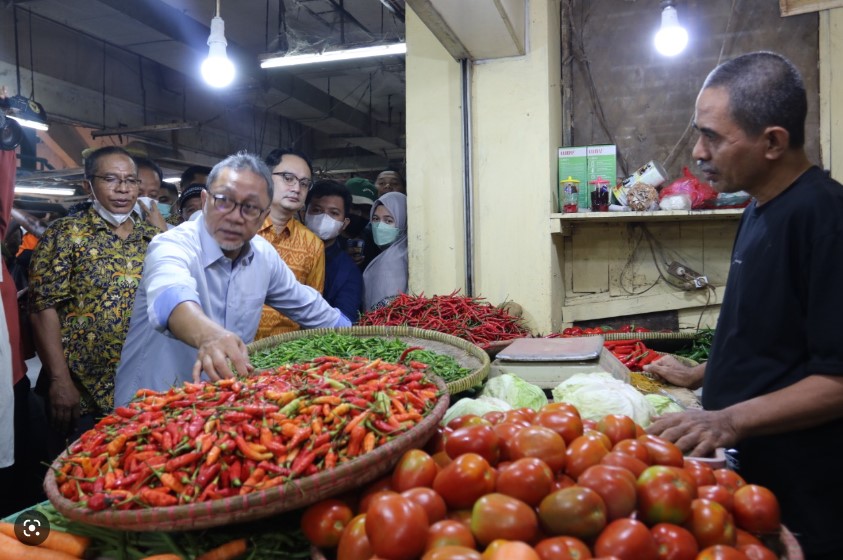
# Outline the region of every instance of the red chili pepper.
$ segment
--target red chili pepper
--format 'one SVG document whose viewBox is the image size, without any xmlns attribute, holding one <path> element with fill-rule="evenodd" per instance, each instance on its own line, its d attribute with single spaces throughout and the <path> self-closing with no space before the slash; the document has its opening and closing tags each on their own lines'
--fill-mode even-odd
<svg viewBox="0 0 843 560">
<path fill-rule="evenodd" d="M 190 452 L 169 460 L 165 463 L 165 470 L 168 472 L 172 472 L 181 468 L 192 464 L 200 460 L 204 455 L 200 452 Z"/>
</svg>

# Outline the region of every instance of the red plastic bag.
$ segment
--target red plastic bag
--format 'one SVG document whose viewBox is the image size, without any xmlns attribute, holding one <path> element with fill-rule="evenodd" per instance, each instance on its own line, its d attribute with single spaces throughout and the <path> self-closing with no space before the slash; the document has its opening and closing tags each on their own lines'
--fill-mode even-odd
<svg viewBox="0 0 843 560">
<path fill-rule="evenodd" d="M 706 206 L 707 202 L 714 200 L 718 193 L 707 183 L 701 181 L 691 173 L 687 167 L 683 167 L 683 177 L 674 181 L 660 191 L 659 198 L 660 201 L 669 196 L 687 195 L 691 201 L 691 209 L 697 209 Z"/>
</svg>

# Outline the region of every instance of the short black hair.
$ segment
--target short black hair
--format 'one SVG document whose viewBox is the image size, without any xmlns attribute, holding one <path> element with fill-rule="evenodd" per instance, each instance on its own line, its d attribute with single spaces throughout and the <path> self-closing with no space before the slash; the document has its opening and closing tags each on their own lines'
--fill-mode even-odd
<svg viewBox="0 0 843 560">
<path fill-rule="evenodd" d="M 97 171 L 100 159 L 101 159 L 110 155 L 123 155 L 129 158 L 137 168 L 134 158 L 124 148 L 117 146 L 105 146 L 90 153 L 84 160 L 84 171 L 86 179 L 91 180 Z"/>
<path fill-rule="evenodd" d="M 155 162 L 148 158 L 140 156 L 136 156 L 132 158 L 134 159 L 137 169 L 143 168 L 147 168 L 153 170 L 157 175 L 159 179 L 159 183 L 163 182 L 163 172 L 159 165 Z"/>
<path fill-rule="evenodd" d="M 804 146 L 807 109 L 807 95 L 801 75 L 791 61 L 779 54 L 766 51 L 760 51 L 743 55 L 721 64 L 710 73 L 703 84 L 703 88 L 722 87 L 728 91 L 731 118 L 749 135 L 758 136 L 767 126 L 780 126 L 789 132 L 789 148 L 800 148 Z"/>
<path fill-rule="evenodd" d="M 333 180 L 327 179 L 323 179 L 315 182 L 310 189 L 306 197 L 305 203 L 305 207 L 309 206 L 312 200 L 318 198 L 322 198 L 328 196 L 338 196 L 342 198 L 344 207 L 343 210 L 343 216 L 348 217 L 352 204 L 352 195 L 349 189 L 343 183 Z"/>
<path fill-rule="evenodd" d="M 165 181 L 161 183 L 161 188 L 166 190 L 178 200 L 179 194 L 176 185 L 171 182 Z"/>
<path fill-rule="evenodd" d="M 191 165 L 184 170 L 180 178 L 180 187 L 185 188 L 196 181 L 194 180 L 197 175 L 210 175 L 211 169 L 210 167 L 197 165 Z"/>
<path fill-rule="evenodd" d="M 305 153 L 289 148 L 279 148 L 274 150 L 273 150 L 268 154 L 264 160 L 267 166 L 271 169 L 279 164 L 285 155 L 292 155 L 303 159 L 309 168 L 311 175 L 313 174 L 313 167 L 311 159 Z"/>
</svg>

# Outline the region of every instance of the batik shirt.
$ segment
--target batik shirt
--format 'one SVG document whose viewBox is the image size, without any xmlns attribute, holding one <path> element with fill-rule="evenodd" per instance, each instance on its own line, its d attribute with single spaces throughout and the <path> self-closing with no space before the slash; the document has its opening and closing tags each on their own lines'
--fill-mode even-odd
<svg viewBox="0 0 843 560">
<path fill-rule="evenodd" d="M 279 234 L 268 217 L 258 234 L 270 242 L 293 273 L 299 282 L 312 287 L 321 293 L 324 289 L 325 275 L 325 254 L 323 241 L 298 220 L 291 219 Z M 255 340 L 300 329 L 298 324 L 283 314 L 267 306 L 264 306 Z"/>
<path fill-rule="evenodd" d="M 34 253 L 30 270 L 30 295 L 33 313 L 54 307 L 60 320 L 62 345 L 72 380 L 81 394 L 81 413 L 107 413 L 113 409 L 114 377 L 131 316 L 136 292 L 141 276 L 144 258 L 148 244 L 159 230 L 138 218 L 129 236 L 124 240 L 117 236 L 92 207 L 77 216 L 58 219 L 46 230 Z"/>
</svg>

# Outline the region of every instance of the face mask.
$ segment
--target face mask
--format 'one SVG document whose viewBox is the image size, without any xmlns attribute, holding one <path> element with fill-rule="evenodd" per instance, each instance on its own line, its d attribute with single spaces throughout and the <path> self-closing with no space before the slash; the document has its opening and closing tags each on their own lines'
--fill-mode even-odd
<svg viewBox="0 0 843 560">
<path fill-rule="evenodd" d="M 382 247 L 392 244 L 397 238 L 399 234 L 399 229 L 396 227 L 382 222 L 372 223 L 372 233 L 375 244 Z"/>
<path fill-rule="evenodd" d="M 361 216 L 352 214 L 353 215 L 349 215 L 350 222 L 345 231 L 348 237 L 355 238 L 360 236 L 369 222 L 369 220 Z"/>
<path fill-rule="evenodd" d="M 124 223 L 130 217 L 131 213 L 121 214 L 114 213 L 106 209 L 97 199 L 92 190 L 93 202 L 93 206 L 96 212 L 111 225 L 118 227 Z"/>
<path fill-rule="evenodd" d="M 338 221 L 324 213 L 322 214 L 305 214 L 305 225 L 321 239 L 327 241 L 337 237 L 343 225 L 343 222 Z"/>
<path fill-rule="evenodd" d="M 170 216 L 172 209 L 172 205 L 167 203 L 157 202 L 157 206 L 162 217 L 166 218 Z"/>
</svg>

